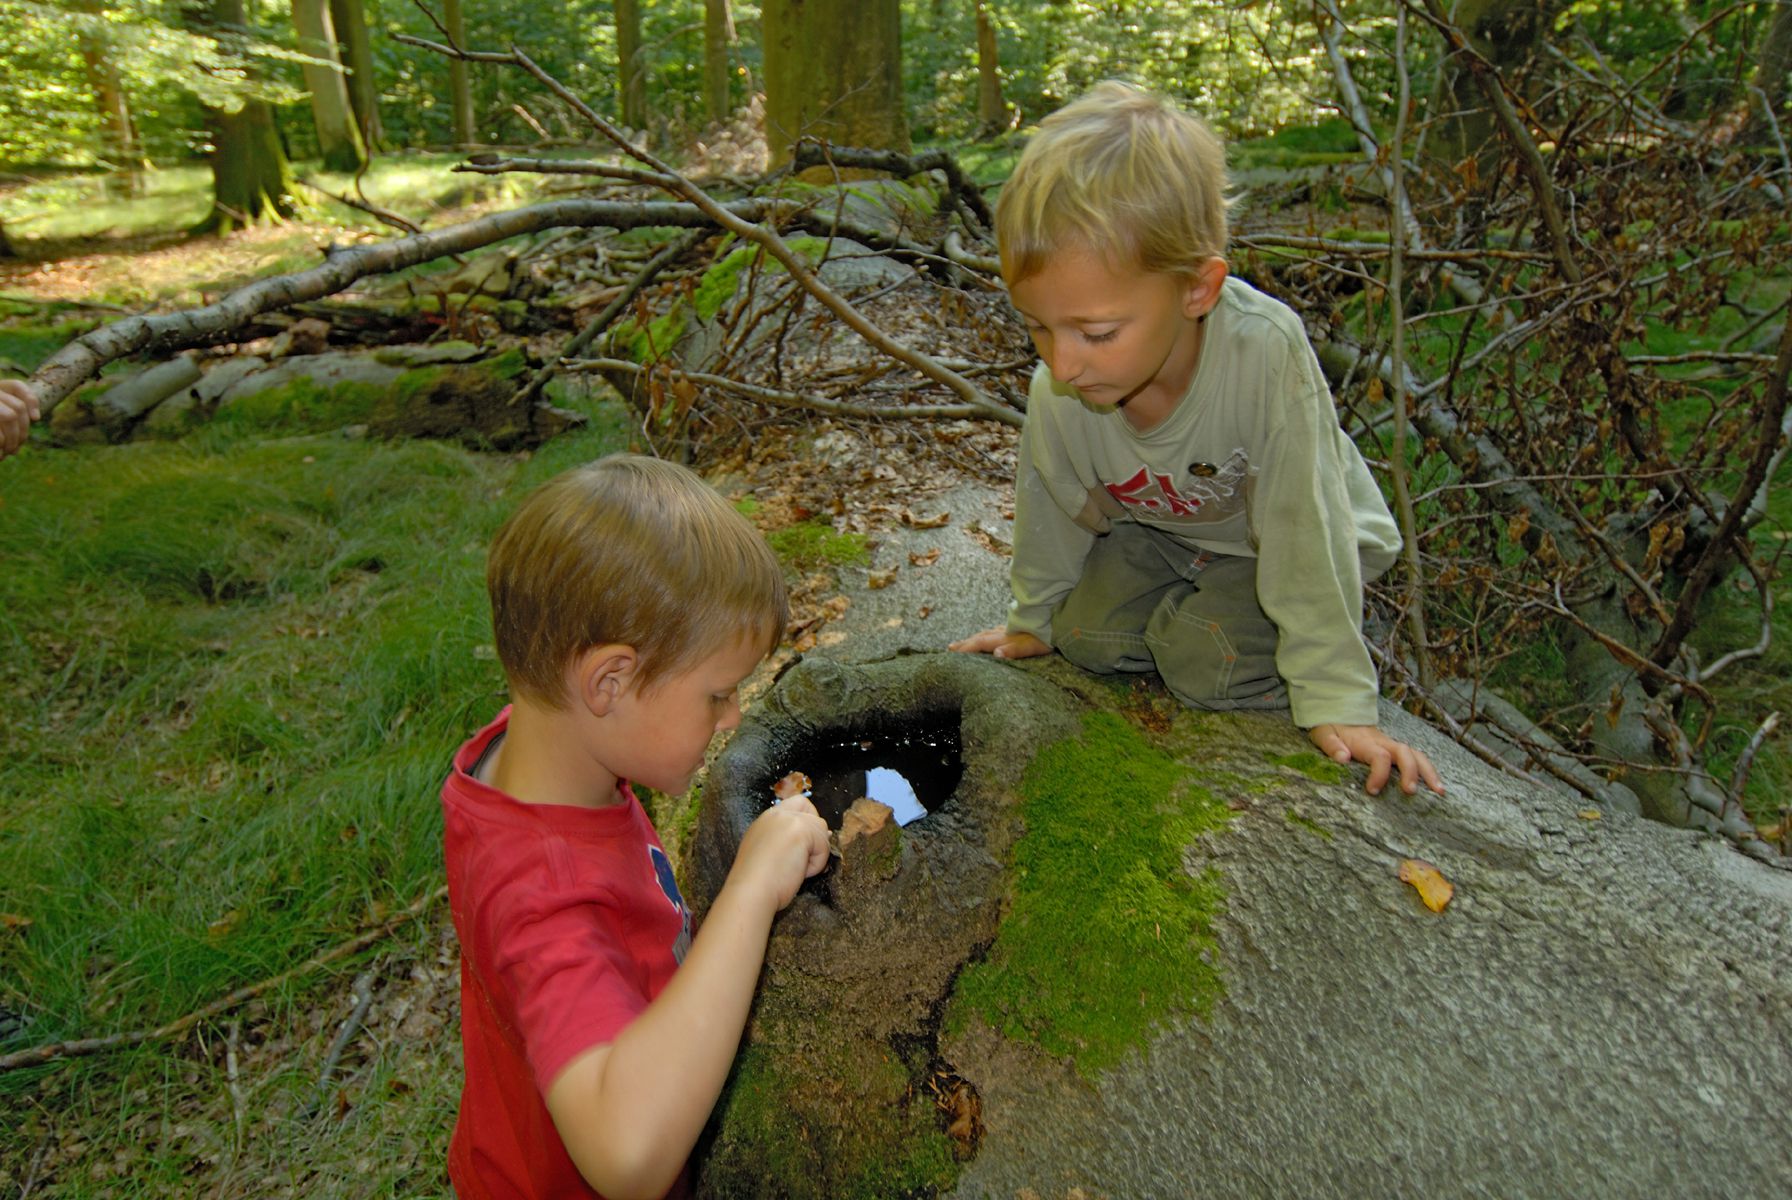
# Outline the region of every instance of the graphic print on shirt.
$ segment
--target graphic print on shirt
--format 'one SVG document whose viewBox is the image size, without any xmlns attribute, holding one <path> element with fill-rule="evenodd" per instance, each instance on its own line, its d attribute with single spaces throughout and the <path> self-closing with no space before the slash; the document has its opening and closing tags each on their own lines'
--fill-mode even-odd
<svg viewBox="0 0 1792 1200">
<path fill-rule="evenodd" d="M 1127 480 L 1105 484 L 1108 494 L 1138 517 L 1147 517 L 1159 524 L 1207 524 L 1227 519 L 1245 510 L 1251 469 L 1245 450 L 1238 448 L 1219 464 L 1189 463 L 1187 477 L 1179 489 L 1173 477 L 1142 464 Z"/>
<path fill-rule="evenodd" d="M 681 931 L 672 948 L 675 959 L 681 965 L 692 941 L 692 918 L 677 885 L 669 859 L 659 846 L 649 846 L 648 850 L 659 885 L 668 900 L 679 913 L 681 918 Z"/>
</svg>

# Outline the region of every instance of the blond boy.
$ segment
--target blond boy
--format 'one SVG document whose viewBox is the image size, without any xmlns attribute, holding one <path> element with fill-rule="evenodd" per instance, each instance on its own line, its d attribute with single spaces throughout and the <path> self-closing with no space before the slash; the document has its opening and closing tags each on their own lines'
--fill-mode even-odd
<svg viewBox="0 0 1792 1200">
<path fill-rule="evenodd" d="M 752 526 L 691 472 L 657 460 L 619 455 L 563 474 L 531 494 L 494 539 L 487 574 L 496 644 L 513 703 L 460 749 L 443 790 L 446 862 L 452 913 L 462 949 L 462 1017 L 466 1080 L 449 1156 L 450 1177 L 461 1197 L 659 1196 L 689 1184 L 683 1167 L 721 1088 L 742 1032 L 774 915 L 827 859 L 826 826 L 801 797 L 770 809 L 750 826 L 728 877 L 695 939 L 667 858 L 630 784 L 678 795 L 687 789 L 714 734 L 739 724 L 738 687 L 781 636 L 788 610 L 779 565 Z"/>
<path fill-rule="evenodd" d="M 953 648 L 1017 659 L 1057 650 L 1084 668 L 1102 673 L 1154 671 L 1189 706 L 1216 709 L 1288 708 L 1317 748 L 1338 762 L 1364 761 L 1372 794 L 1397 770 L 1404 791 L 1443 787 L 1427 756 L 1377 728 L 1378 683 L 1361 634 L 1363 581 L 1392 565 L 1399 534 L 1361 456 L 1340 428 L 1328 390 L 1298 318 L 1287 307 L 1228 274 L 1224 149 L 1203 123 L 1157 96 L 1109 81 L 1042 122 L 998 199 L 997 228 L 1003 275 L 1039 352 L 1017 470 L 1012 602 L 1007 624 L 953 643 Z"/>
</svg>

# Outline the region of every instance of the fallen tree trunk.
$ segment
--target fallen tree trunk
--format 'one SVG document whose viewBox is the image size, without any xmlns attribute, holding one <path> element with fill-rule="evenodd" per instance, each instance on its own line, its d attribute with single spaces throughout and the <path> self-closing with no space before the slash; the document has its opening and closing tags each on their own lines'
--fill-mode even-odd
<svg viewBox="0 0 1792 1200">
<path fill-rule="evenodd" d="M 1364 795 L 1359 777 L 1323 759 L 1278 715 L 1197 713 L 1084 674 L 1054 656 L 1012 665 L 947 653 L 853 662 L 879 620 L 853 606 L 843 642 L 796 665 L 753 711 L 712 770 L 698 820 L 691 887 L 700 908 L 724 877 L 734 838 L 767 802 L 771 780 L 826 759 L 824 747 L 956 725 L 964 779 L 872 862 L 845 855 L 824 887 L 807 887 L 775 925 L 742 1057 L 699 1163 L 699 1195 L 736 1195 L 760 1185 L 794 1197 L 846 1194 L 868 1178 L 890 1184 L 894 1164 L 934 1164 L 925 1177 L 900 1176 L 906 1194 L 1171 1196 L 1776 1195 L 1785 1181 L 1784 1151 L 1758 1125 L 1792 1070 L 1792 875 L 1742 858 L 1722 843 L 1496 772 L 1395 706 L 1383 704 L 1383 727 L 1429 753 L 1448 782 L 1448 796 Z M 1182 844 L 1165 879 L 1131 856 L 1081 874 L 1058 908 L 1039 904 L 1063 829 L 1033 824 L 1041 787 L 1088 791 L 1100 807 L 1139 815 L 1230 809 L 1230 818 Z M 1193 941 L 1218 985 L 1182 976 L 1135 995 L 1074 965 L 1183 954 Z M 1040 1014 L 1111 1009 L 1132 1049 L 1104 1055 Z M 1007 939 L 1053 911 L 1076 915 L 1057 953 L 1022 958 Z M 1455 890 L 1436 910 L 1400 874 L 1415 860 L 1433 866 Z M 1208 889 L 1218 906 L 1193 929 L 1168 916 L 1181 889 Z M 1119 853 L 1122 829 L 1089 827 L 1071 858 Z M 991 970 L 1014 972 L 1018 986 L 993 992 L 974 981 Z M 1148 1019 L 1164 989 L 1176 994 L 1168 1016 Z M 1150 777 L 1165 795 L 1133 794 Z"/>
</svg>

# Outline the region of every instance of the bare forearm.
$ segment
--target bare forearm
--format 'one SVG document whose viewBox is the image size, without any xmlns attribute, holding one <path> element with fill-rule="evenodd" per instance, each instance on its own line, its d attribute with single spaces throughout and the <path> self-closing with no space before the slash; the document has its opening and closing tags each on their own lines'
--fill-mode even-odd
<svg viewBox="0 0 1792 1200">
<path fill-rule="evenodd" d="M 598 1055 L 594 1071 L 577 1059 L 551 1090 L 549 1101 L 569 1151 L 592 1186 L 616 1200 L 632 1195 L 660 1196 L 671 1186 L 708 1118 L 736 1053 L 762 963 L 773 907 L 742 889 L 722 889 L 700 933 L 666 989 Z"/>
</svg>

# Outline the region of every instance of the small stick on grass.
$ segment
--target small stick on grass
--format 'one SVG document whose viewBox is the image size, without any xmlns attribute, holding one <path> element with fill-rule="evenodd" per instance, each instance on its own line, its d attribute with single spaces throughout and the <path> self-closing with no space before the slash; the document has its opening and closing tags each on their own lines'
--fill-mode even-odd
<svg viewBox="0 0 1792 1200">
<path fill-rule="evenodd" d="M 199 1010 L 155 1028 L 61 1042 L 30 1048 L 0 1057 L 0 1072 L 130 1047 L 177 1036 L 272 989 L 360 951 L 390 936 L 396 929 L 421 915 L 448 892 L 444 884 L 379 924 L 289 970 L 237 990 Z"/>
</svg>

